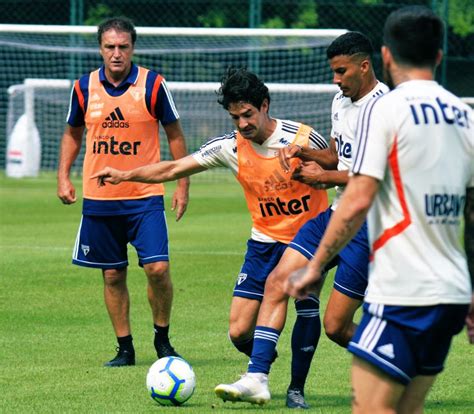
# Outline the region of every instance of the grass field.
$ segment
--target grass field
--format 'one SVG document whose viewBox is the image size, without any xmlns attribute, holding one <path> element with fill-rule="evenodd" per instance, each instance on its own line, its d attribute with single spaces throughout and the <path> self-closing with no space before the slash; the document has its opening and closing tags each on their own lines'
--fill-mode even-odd
<svg viewBox="0 0 474 414">
<path fill-rule="evenodd" d="M 181 408 L 162 408 L 151 400 L 145 388 L 146 371 L 155 359 L 151 318 L 145 292 L 145 276 L 138 267 L 134 251 L 130 250 L 129 286 L 132 304 L 131 313 L 138 366 L 118 369 L 105 369 L 101 365 L 115 354 L 115 339 L 103 302 L 100 271 L 71 265 L 71 253 L 81 212 L 80 203 L 64 207 L 56 198 L 54 177 L 14 180 L 0 176 L 0 413 L 150 413 L 164 410 L 190 413 L 291 412 L 283 406 L 289 378 L 290 349 L 289 342 L 294 313 L 291 305 L 288 323 L 278 347 L 280 355 L 273 367 L 270 379 L 273 400 L 265 407 L 224 403 L 214 396 L 213 389 L 217 383 L 235 381 L 245 370 L 247 360 L 233 348 L 227 338 L 227 322 L 233 284 L 241 264 L 250 227 L 250 222 L 240 188 L 230 179 L 221 184 L 207 183 L 198 178 L 192 183 L 190 207 L 181 222 L 175 223 L 172 212 L 168 212 L 172 274 L 175 290 L 171 329 L 172 344 L 193 364 L 197 378 L 197 389 L 191 400 Z M 315 357 L 306 389 L 307 399 L 314 413 L 350 413 L 349 353 L 331 342 L 323 335 Z M 474 413 L 474 346 L 469 346 L 464 332 L 455 339 L 445 371 L 439 378 L 427 402 L 426 413 Z M 322 299 L 323 309 L 331 283 L 327 283 Z M 167 185 L 169 194 L 173 185 Z"/>
</svg>

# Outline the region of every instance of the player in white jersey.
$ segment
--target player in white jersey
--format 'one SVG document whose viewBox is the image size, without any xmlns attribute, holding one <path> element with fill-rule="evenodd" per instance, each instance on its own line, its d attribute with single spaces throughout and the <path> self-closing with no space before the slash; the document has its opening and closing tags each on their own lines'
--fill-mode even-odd
<svg viewBox="0 0 474 414">
<path fill-rule="evenodd" d="M 256 75 L 244 69 L 231 69 L 223 77 L 219 95 L 219 102 L 228 111 L 238 129 L 225 135 L 212 139 L 201 147 L 196 153 L 176 161 L 153 164 L 141 169 L 124 172 L 108 168 L 98 173 L 99 183 L 109 182 L 116 184 L 125 179 L 129 181 L 159 182 L 173 180 L 215 167 L 228 167 L 243 187 L 253 224 L 244 262 L 236 281 L 230 313 L 229 336 L 235 347 L 250 357 L 254 342 L 253 335 L 257 316 L 264 293 L 265 282 L 269 273 L 275 266 L 298 229 L 308 220 L 327 208 L 327 195 L 325 190 L 315 189 L 291 180 L 291 172 L 282 170 L 278 157 L 280 148 L 293 144 L 320 150 L 328 147 L 326 140 L 310 127 L 297 122 L 272 118 L 269 114 L 270 98 L 267 88 Z M 291 408 L 304 408 L 304 386 L 319 336 L 320 325 L 319 312 L 319 301 L 311 297 L 304 300 L 295 301 L 297 316 L 293 330 L 292 349 L 292 375 L 286 404 Z M 294 160 L 292 171 L 300 163 Z M 275 350 L 270 357 L 275 360 Z"/>
<path fill-rule="evenodd" d="M 376 79 L 373 69 L 371 59 L 373 48 L 368 38 L 360 32 L 348 32 L 334 40 L 327 50 L 327 56 L 334 75 L 334 82 L 342 89 L 334 98 L 332 109 L 332 131 L 329 149 L 316 151 L 289 146 L 281 150 L 281 162 L 285 170 L 289 168 L 288 162 L 295 156 L 308 160 L 312 159 L 318 162 L 306 162 L 293 174 L 293 178 L 315 186 L 337 186 L 340 195 L 348 178 L 348 168 L 352 154 L 352 147 L 356 130 L 357 116 L 364 104 L 387 91 L 387 87 Z M 271 398 L 266 383 L 266 376 L 270 370 L 271 360 L 276 344 L 285 322 L 287 296 L 283 289 L 285 280 L 292 271 L 303 268 L 308 263 L 317 247 L 337 203 L 337 199 L 331 207 L 306 223 L 291 242 L 280 262 L 267 279 L 263 302 L 259 313 L 254 339 L 254 346 L 247 375 L 235 383 L 218 385 L 215 392 L 223 399 L 254 402 L 264 395 Z M 366 230 L 364 227 L 352 242 L 327 268 L 338 266 L 335 278 L 334 288 L 325 313 L 324 323 L 327 335 L 342 346 L 347 346 L 356 326 L 353 321 L 355 311 L 361 305 L 367 285 L 369 251 Z M 322 286 L 322 282 L 315 290 L 314 294 L 318 297 Z"/>
<path fill-rule="evenodd" d="M 377 412 L 422 413 L 426 395 L 443 367 L 453 337 L 467 324 L 469 340 L 474 344 L 474 296 L 473 292 L 474 266 L 474 115 L 472 109 L 434 81 L 434 72 L 442 57 L 443 23 L 429 8 L 413 6 L 400 9 L 392 13 L 385 23 L 382 56 L 386 81 L 393 91 L 367 104 L 359 119 L 357 141 L 351 177 L 339 207 L 335 212 L 319 248 L 305 273 L 291 275 L 286 289 L 292 296 L 303 297 L 311 285 L 322 277 L 322 269 L 356 232 L 368 213 L 369 238 L 371 249 L 368 291 L 365 299 L 363 318 L 348 348 L 354 355 L 352 367 L 353 411 L 358 413 Z M 460 244 L 459 235 L 464 212 L 465 255 Z"/>
</svg>

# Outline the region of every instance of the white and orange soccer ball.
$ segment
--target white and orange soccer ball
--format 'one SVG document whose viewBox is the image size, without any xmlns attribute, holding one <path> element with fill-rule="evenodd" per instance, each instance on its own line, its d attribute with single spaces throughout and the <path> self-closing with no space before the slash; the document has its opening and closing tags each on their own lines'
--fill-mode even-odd
<svg viewBox="0 0 474 414">
<path fill-rule="evenodd" d="M 182 358 L 174 357 L 165 357 L 157 360 L 149 369 L 146 379 L 146 385 L 152 399 L 161 405 L 181 405 L 187 401 L 194 393 L 196 383 L 194 371 L 189 363 Z"/>
</svg>

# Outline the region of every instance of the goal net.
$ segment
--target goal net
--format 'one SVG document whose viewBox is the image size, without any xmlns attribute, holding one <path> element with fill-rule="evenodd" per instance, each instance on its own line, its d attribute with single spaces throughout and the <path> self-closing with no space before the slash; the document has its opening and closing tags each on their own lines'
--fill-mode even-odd
<svg viewBox="0 0 474 414">
<path fill-rule="evenodd" d="M 229 65 L 246 66 L 253 70 L 268 84 L 272 99 L 270 110 L 271 116 L 308 123 L 328 138 L 329 133 L 331 100 L 337 88 L 331 84 L 332 76 L 325 57 L 325 51 L 330 42 L 345 30 L 192 29 L 186 28 L 137 28 L 138 34 L 134 62 L 162 73 L 167 80 L 175 100 L 186 137 L 189 152 L 196 150 L 206 140 L 232 130 L 233 126 L 227 113 L 217 103 L 215 91 L 219 88 L 218 80 Z M 65 125 L 72 80 L 101 65 L 95 27 L 37 26 L 0 25 L 0 56 L 6 67 L 0 75 L 0 99 L 6 102 L 0 106 L 0 166 L 8 160 L 7 142 L 21 129 L 37 132 L 38 137 L 32 137 L 40 143 L 38 161 L 40 170 L 56 170 L 60 140 Z M 169 158 L 168 146 L 163 138 L 162 158 Z M 73 168 L 80 172 L 84 148 Z"/>
</svg>

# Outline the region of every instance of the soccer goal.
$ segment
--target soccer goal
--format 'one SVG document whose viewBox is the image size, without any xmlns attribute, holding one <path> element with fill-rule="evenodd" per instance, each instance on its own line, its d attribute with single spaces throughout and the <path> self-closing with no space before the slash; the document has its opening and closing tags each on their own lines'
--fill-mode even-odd
<svg viewBox="0 0 474 414">
<path fill-rule="evenodd" d="M 219 88 L 218 80 L 229 65 L 240 66 L 244 65 L 255 71 L 269 86 L 272 97 L 270 111 L 272 116 L 300 121 L 309 124 L 327 137 L 329 133 L 331 101 L 337 88 L 331 84 L 332 76 L 325 57 L 325 51 L 330 42 L 346 30 L 240 29 L 137 28 L 138 36 L 134 62 L 164 74 L 174 96 L 186 136 L 189 150 L 194 151 L 208 138 L 220 135 L 233 129 L 230 118 L 217 103 L 215 91 Z M 23 141 L 39 142 L 38 154 L 31 157 L 41 170 L 55 170 L 57 166 L 59 145 L 66 118 L 72 80 L 101 65 L 95 27 L 0 25 L 0 56 L 6 67 L 0 76 L 0 89 L 7 92 L 0 96 L 6 103 L 0 106 L 0 160 L 12 162 L 17 168 L 21 161 L 21 151 L 12 147 L 12 140 L 19 131 L 26 135 Z M 80 172 L 82 153 L 73 168 Z M 169 158 L 168 148 L 163 144 L 163 159 Z"/>
</svg>

